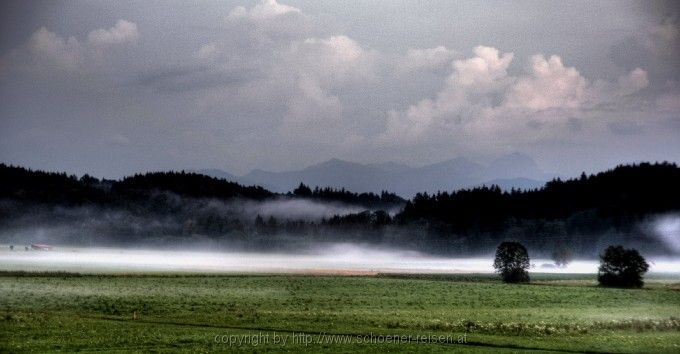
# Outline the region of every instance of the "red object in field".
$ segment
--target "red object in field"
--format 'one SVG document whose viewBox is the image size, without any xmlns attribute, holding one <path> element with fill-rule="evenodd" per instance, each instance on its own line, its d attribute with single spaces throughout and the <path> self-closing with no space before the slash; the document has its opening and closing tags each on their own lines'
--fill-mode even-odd
<svg viewBox="0 0 680 354">
<path fill-rule="evenodd" d="M 47 251 L 52 249 L 52 246 L 44 244 L 31 244 L 31 248 L 34 250 L 40 250 Z"/>
</svg>

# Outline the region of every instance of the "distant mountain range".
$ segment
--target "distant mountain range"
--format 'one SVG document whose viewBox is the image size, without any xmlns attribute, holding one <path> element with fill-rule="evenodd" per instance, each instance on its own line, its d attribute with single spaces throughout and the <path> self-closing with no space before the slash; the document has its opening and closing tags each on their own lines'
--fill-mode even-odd
<svg viewBox="0 0 680 354">
<path fill-rule="evenodd" d="M 208 169 L 196 171 L 203 174 L 236 182 L 245 185 L 258 185 L 275 192 L 289 192 L 301 183 L 311 186 L 343 188 L 356 192 L 373 192 L 378 193 L 384 190 L 396 193 L 407 199 L 420 192 L 450 191 L 463 188 L 494 184 L 506 190 L 513 188 L 530 189 L 540 187 L 553 176 L 541 171 L 531 157 L 516 152 L 499 158 L 486 165 L 474 162 L 464 158 L 458 158 L 420 167 L 413 167 L 392 162 L 377 164 L 364 164 L 333 159 L 298 170 L 278 172 L 273 172 L 256 169 L 243 176 L 237 176 L 219 169 Z"/>
</svg>

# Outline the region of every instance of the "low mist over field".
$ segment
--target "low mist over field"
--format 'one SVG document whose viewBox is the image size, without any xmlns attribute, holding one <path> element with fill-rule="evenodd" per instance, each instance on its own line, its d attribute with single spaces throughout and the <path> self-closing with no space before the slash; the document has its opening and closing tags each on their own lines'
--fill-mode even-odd
<svg viewBox="0 0 680 354">
<path fill-rule="evenodd" d="M 6 240 L 43 242 L 99 244 L 114 243 L 117 236 L 127 233 L 150 236 L 168 234 L 176 236 L 191 235 L 191 229 L 197 223 L 219 222 L 227 216 L 232 222 L 254 223 L 258 216 L 267 220 L 271 218 L 284 221 L 291 220 L 309 222 L 318 222 L 326 218 L 362 212 L 366 209 L 356 205 L 349 205 L 339 202 L 322 202 L 304 199 L 289 199 L 285 198 L 260 201 L 244 199 L 225 202 L 219 199 L 201 199 L 183 198 L 170 192 L 155 197 L 162 199 L 163 207 L 181 214 L 182 218 L 169 215 L 140 214 L 130 210 L 105 208 L 94 206 L 75 206 L 71 207 L 59 206 L 36 206 L 29 211 L 10 221 L 7 226 L 0 231 L 0 238 Z M 0 207 L 5 210 L 22 207 L 5 199 Z"/>
<path fill-rule="evenodd" d="M 7 245 L 2 245 L 0 252 L 2 270 L 39 271 L 63 271 L 83 273 L 141 273 L 150 272 L 173 273 L 297 273 L 355 275 L 367 275 L 381 273 L 493 273 L 493 257 L 463 258 L 435 257 L 411 251 L 382 249 L 366 245 L 344 244 L 326 244 L 317 246 L 304 252 L 290 253 L 276 253 L 236 252 L 227 250 L 213 251 L 196 251 L 99 248 L 58 247 L 48 251 L 26 250 L 7 251 Z M 574 273 L 593 274 L 597 272 L 598 260 L 575 260 L 565 267 L 556 267 L 551 259 L 532 259 L 532 272 L 545 273 Z M 652 258 L 650 271 L 657 273 L 680 273 L 680 259 Z"/>
</svg>

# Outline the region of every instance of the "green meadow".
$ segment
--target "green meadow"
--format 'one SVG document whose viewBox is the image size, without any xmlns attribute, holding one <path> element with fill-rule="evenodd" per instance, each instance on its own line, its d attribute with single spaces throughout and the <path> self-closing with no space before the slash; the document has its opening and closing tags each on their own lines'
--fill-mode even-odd
<svg viewBox="0 0 680 354">
<path fill-rule="evenodd" d="M 592 275 L 533 275 L 531 285 L 506 285 L 488 275 L 388 275 L 366 276 L 256 275 L 159 275 L 149 274 L 83 275 L 79 274 L 0 272 L 0 352 L 207 352 L 222 351 L 265 352 L 523 352 L 606 352 L 625 353 L 680 352 L 680 278 L 649 276 L 643 290 L 598 288 Z"/>
</svg>

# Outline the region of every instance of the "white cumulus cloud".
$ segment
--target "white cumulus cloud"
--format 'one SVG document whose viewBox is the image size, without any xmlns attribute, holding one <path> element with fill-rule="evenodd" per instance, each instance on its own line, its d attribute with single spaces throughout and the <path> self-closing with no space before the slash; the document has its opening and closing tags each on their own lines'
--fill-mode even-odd
<svg viewBox="0 0 680 354">
<path fill-rule="evenodd" d="M 538 54 L 530 57 L 526 73 L 515 76 L 508 74 L 508 69 L 513 59 L 513 53 L 502 53 L 494 47 L 477 46 L 472 57 L 453 61 L 450 74 L 445 78 L 443 88 L 432 98 L 425 98 L 403 110 L 388 112 L 386 128 L 380 136 L 380 142 L 397 144 L 421 144 L 447 140 L 460 149 L 477 141 L 494 141 L 490 146 L 507 146 L 520 142 L 525 143 L 546 138 L 559 139 L 576 117 L 583 116 L 598 105 L 618 102 L 623 97 L 635 94 L 649 85 L 646 71 L 639 67 L 613 82 L 599 80 L 593 83 L 580 74 L 577 69 L 564 64 L 560 56 L 554 55 L 548 57 Z"/>
<path fill-rule="evenodd" d="M 588 84 L 585 78 L 573 67 L 564 67 L 560 56 L 552 55 L 548 60 L 542 55 L 531 56 L 530 72 L 529 76 L 519 78 L 509 91 L 506 97 L 506 106 L 513 108 L 526 108 L 532 110 L 540 110 L 552 108 L 578 108 L 587 98 L 586 92 Z"/>
<path fill-rule="evenodd" d="M 99 47 L 114 45 L 125 43 L 133 43 L 137 41 L 139 37 L 139 32 L 135 23 L 121 19 L 112 27 L 108 29 L 99 29 L 91 31 L 88 35 L 87 39 L 89 44 Z"/>
<path fill-rule="evenodd" d="M 618 82 L 618 94 L 624 96 L 633 94 L 649 86 L 648 75 L 646 71 L 640 68 L 636 68 L 626 75 L 619 77 Z"/>
<path fill-rule="evenodd" d="M 449 66 L 451 62 L 457 55 L 456 51 L 453 50 L 441 45 L 433 48 L 415 49 L 409 49 L 406 54 L 406 55 L 398 65 L 398 69 L 403 72 L 408 72 L 420 70 L 438 70 Z"/>
<path fill-rule="evenodd" d="M 472 112 L 485 105 L 484 101 L 488 98 L 485 94 L 499 90 L 507 85 L 507 69 L 513 59 L 513 53 L 500 53 L 496 48 L 479 46 L 474 49 L 474 57 L 453 61 L 451 74 L 446 78 L 444 86 L 434 99 L 424 99 L 411 106 L 404 112 L 392 111 L 388 113 L 387 130 L 380 138 L 387 140 L 405 141 L 416 141 L 425 137 L 434 130 L 441 132 L 441 129 L 447 129 L 470 117 Z"/>
<path fill-rule="evenodd" d="M 136 42 L 139 36 L 136 24 L 125 20 L 119 20 L 116 25 L 108 29 L 97 29 L 90 32 L 86 40 L 80 40 L 73 36 L 66 37 L 49 30 L 44 26 L 35 31 L 25 44 L 15 49 L 3 59 L 5 69 L 10 68 L 17 68 L 21 70 L 56 73 L 63 70 L 70 71 L 77 70 L 97 62 L 97 60 L 101 59 L 107 48 L 131 42 Z"/>
<path fill-rule="evenodd" d="M 309 38 L 303 41 L 292 43 L 290 51 L 286 54 L 289 66 L 295 70 L 301 71 L 315 76 L 327 84 L 339 83 L 358 78 L 364 79 L 371 74 L 374 56 L 372 52 L 364 50 L 355 40 L 343 35 L 339 35 L 326 38 Z"/>
<path fill-rule="evenodd" d="M 288 5 L 280 4 L 275 0 L 262 0 L 249 10 L 242 6 L 238 6 L 231 10 L 228 17 L 234 19 L 240 19 L 245 18 L 253 20 L 258 20 L 271 19 L 283 15 L 291 13 L 300 13 L 299 9 Z"/>
<path fill-rule="evenodd" d="M 83 55 L 83 48 L 76 38 L 72 37 L 66 38 L 60 36 L 55 33 L 48 30 L 44 27 L 42 27 L 34 33 L 29 40 L 28 49 L 35 59 L 39 61 L 45 61 L 61 68 L 74 69 L 82 59 Z"/>
</svg>

